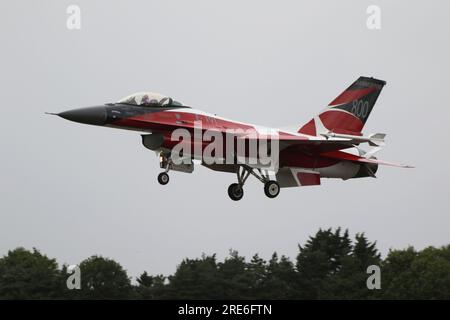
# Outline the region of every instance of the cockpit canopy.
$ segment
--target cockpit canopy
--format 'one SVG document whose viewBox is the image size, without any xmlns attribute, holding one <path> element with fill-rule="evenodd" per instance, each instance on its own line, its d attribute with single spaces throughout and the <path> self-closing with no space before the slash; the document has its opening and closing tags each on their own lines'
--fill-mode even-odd
<svg viewBox="0 0 450 320">
<path fill-rule="evenodd" d="M 160 107 L 175 106 L 182 106 L 183 104 L 177 101 L 176 101 L 169 97 L 161 94 L 149 92 L 138 92 L 140 93 L 135 93 L 128 96 L 118 101 L 118 103 L 130 104 L 140 106 Z"/>
</svg>

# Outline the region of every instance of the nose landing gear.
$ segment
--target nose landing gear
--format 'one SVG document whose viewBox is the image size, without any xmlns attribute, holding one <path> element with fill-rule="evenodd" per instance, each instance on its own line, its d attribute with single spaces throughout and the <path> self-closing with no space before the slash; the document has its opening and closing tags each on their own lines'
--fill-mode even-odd
<svg viewBox="0 0 450 320">
<path fill-rule="evenodd" d="M 158 182 L 162 185 L 166 185 L 169 181 L 169 175 L 165 172 L 161 172 L 160 174 L 159 172 L 158 178 L 157 176 Z"/>
<path fill-rule="evenodd" d="M 158 174 L 157 180 L 161 185 L 165 185 L 168 184 L 169 180 L 169 176 L 168 173 L 170 169 L 171 165 L 171 162 L 169 158 L 162 152 L 161 152 L 159 158 L 160 156 L 160 168 L 166 169 L 165 170 L 165 171 Z"/>
</svg>

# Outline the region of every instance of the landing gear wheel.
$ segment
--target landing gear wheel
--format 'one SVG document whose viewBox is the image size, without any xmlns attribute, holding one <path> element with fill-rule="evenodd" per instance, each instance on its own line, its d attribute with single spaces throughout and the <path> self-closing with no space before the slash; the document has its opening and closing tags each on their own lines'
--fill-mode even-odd
<svg viewBox="0 0 450 320">
<path fill-rule="evenodd" d="M 166 185 L 169 181 L 169 175 L 165 172 L 161 172 L 158 176 L 158 182 L 162 185 Z"/>
<path fill-rule="evenodd" d="M 228 194 L 230 198 L 234 201 L 237 201 L 243 198 L 244 192 L 243 188 L 237 183 L 232 183 L 228 188 Z"/>
<path fill-rule="evenodd" d="M 267 182 L 266 182 L 264 186 L 264 191 L 266 196 L 270 198 L 274 198 L 277 197 L 280 191 L 280 189 L 279 184 L 275 181 L 271 180 Z"/>
</svg>

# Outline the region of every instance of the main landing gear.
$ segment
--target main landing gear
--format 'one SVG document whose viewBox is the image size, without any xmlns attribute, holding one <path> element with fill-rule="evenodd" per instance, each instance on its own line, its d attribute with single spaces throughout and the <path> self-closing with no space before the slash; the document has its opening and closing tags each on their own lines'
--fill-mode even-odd
<svg viewBox="0 0 450 320">
<path fill-rule="evenodd" d="M 235 201 L 242 199 L 244 192 L 243 188 L 237 183 L 232 183 L 228 188 L 228 194 L 231 199 Z"/>
<path fill-rule="evenodd" d="M 157 180 L 161 185 L 165 185 L 168 184 L 169 180 L 169 176 L 168 173 L 170 169 L 171 165 L 171 162 L 169 158 L 164 155 L 165 154 L 161 152 L 160 155 L 160 168 L 166 169 L 165 170 L 165 171 L 158 174 Z"/>
<path fill-rule="evenodd" d="M 270 180 L 268 174 L 263 174 L 262 169 L 257 169 L 258 173 L 252 168 L 246 165 L 240 165 L 237 172 L 238 183 L 231 184 L 228 188 L 228 195 L 233 201 L 237 201 L 243 198 L 244 192 L 243 187 L 247 179 L 251 174 L 254 176 L 264 184 L 264 191 L 267 197 L 272 198 L 277 197 L 280 191 L 279 185 L 275 180 Z"/>
</svg>

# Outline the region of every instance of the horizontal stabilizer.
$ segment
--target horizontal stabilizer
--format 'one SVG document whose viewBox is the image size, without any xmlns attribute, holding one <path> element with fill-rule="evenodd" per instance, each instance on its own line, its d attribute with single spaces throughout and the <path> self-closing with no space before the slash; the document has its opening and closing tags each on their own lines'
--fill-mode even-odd
<svg viewBox="0 0 450 320">
<path fill-rule="evenodd" d="M 368 136 L 369 141 L 368 141 L 371 146 L 384 146 L 385 144 L 384 137 L 385 139 L 386 134 L 382 133 L 374 133 L 376 134 L 372 134 Z"/>
</svg>

